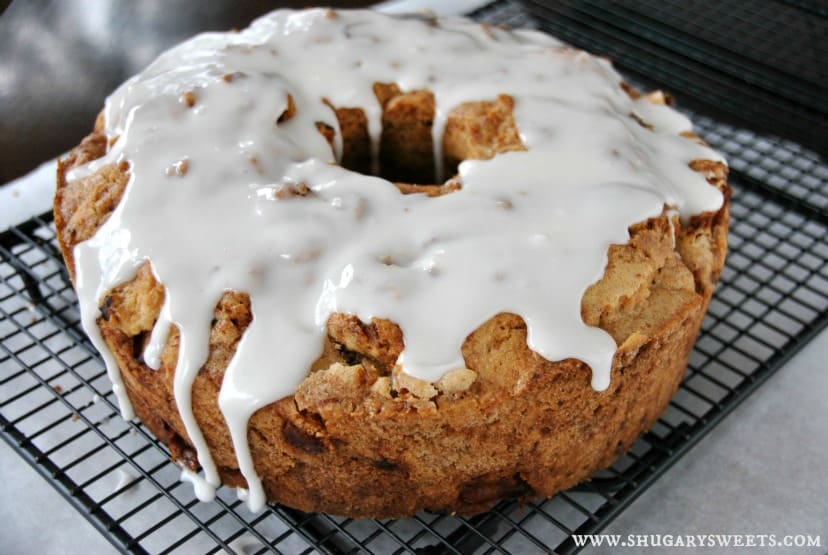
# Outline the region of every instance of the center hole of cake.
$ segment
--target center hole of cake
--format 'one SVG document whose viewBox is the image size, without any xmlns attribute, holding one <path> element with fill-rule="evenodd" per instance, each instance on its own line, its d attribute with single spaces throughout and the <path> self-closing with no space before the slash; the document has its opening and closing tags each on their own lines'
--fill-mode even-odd
<svg viewBox="0 0 828 555">
<path fill-rule="evenodd" d="M 431 195 L 437 195 L 456 190 L 458 181 L 453 179 L 462 161 L 472 159 L 487 159 L 507 151 L 525 150 L 513 117 L 514 100 L 508 95 L 499 95 L 495 99 L 466 102 L 451 109 L 448 113 L 439 145 L 435 148 L 433 132 L 436 110 L 435 95 L 427 89 L 404 91 L 395 83 L 374 83 L 373 92 L 382 109 L 380 134 L 374 147 L 366 114 L 362 108 L 336 106 L 327 99 L 322 99 L 334 112 L 342 137 L 341 166 L 355 172 L 380 177 L 393 182 L 405 193 L 425 192 Z M 323 122 L 316 122 L 317 129 L 333 147 L 336 137 L 336 128 Z M 286 121 L 294 114 L 295 106 L 289 97 L 288 107 L 278 122 Z"/>
<path fill-rule="evenodd" d="M 435 151 L 432 133 L 435 111 L 434 95 L 426 90 L 403 92 L 396 84 L 375 83 L 372 89 L 382 109 L 381 122 L 381 132 L 373 149 L 367 116 L 361 108 L 336 106 L 327 100 L 324 101 L 335 113 L 342 136 L 342 152 L 340 164 L 347 169 L 364 174 L 377 176 L 396 183 L 406 192 L 405 184 L 420 187 L 436 187 L 438 183 L 438 169 L 435 165 Z M 331 126 L 318 122 L 316 128 L 333 145 L 336 132 Z M 453 167 L 439 167 L 444 176 L 450 177 L 456 172 L 457 166 L 456 162 Z"/>
</svg>

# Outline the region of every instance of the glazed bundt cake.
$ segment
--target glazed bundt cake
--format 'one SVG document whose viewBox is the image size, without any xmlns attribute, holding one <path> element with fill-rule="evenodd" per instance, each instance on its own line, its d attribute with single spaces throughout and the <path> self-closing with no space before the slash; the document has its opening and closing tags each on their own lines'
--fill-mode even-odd
<svg viewBox="0 0 828 555">
<path fill-rule="evenodd" d="M 659 417 L 677 388 L 724 259 L 728 226 L 726 164 L 693 134 L 690 123 L 658 92 L 642 95 L 625 84 L 607 61 L 574 49 L 538 32 L 500 29 L 457 19 L 386 16 L 367 11 L 275 11 L 241 32 L 203 34 L 167 52 L 109 97 L 92 133 L 59 165 L 54 214 L 59 242 L 79 297 L 83 326 L 104 358 L 125 418 L 136 416 L 165 444 L 204 499 L 220 484 L 236 488 L 255 510 L 269 500 L 300 509 L 353 516 L 402 517 L 422 510 L 477 513 L 503 498 L 528 499 L 554 495 L 607 466 Z"/>
</svg>

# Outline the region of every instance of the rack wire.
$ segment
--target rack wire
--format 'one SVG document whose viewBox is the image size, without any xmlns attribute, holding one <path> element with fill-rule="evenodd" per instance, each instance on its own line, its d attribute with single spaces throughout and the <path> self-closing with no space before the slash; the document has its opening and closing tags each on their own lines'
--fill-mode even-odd
<svg viewBox="0 0 828 555">
<path fill-rule="evenodd" d="M 691 114 L 702 136 L 729 157 L 733 195 L 729 256 L 680 389 L 661 419 L 633 445 L 632 450 L 588 482 L 548 500 L 521 505 L 503 501 L 490 512 L 471 518 L 424 513 L 403 520 L 355 520 L 270 506 L 261 514 L 251 514 L 231 491 L 220 490 L 215 503 L 200 503 L 179 480 L 179 468 L 169 461 L 168 452 L 140 423 L 121 421 L 104 367 L 80 328 L 76 300 L 60 260 L 49 215 L 39 216 L 0 234 L 0 426 L 3 438 L 119 550 L 134 553 L 379 553 L 570 553 L 578 551 L 571 535 L 597 533 L 828 323 L 828 167 L 818 155 L 794 142 L 768 137 L 699 113 Z M 473 14 L 479 19 L 516 26 L 549 25 L 549 16 L 533 17 L 520 5 L 503 0 Z"/>
<path fill-rule="evenodd" d="M 623 2 L 606 2 L 598 0 L 525 0 L 524 5 L 545 30 L 579 47 L 608 56 L 631 75 L 670 85 L 691 105 L 722 118 L 795 140 L 824 155 L 828 154 L 828 135 L 824 131 L 828 116 L 828 24 L 825 6 L 814 2 L 791 0 L 776 1 L 758 0 L 697 0 L 693 2 L 678 0 L 627 0 Z"/>
</svg>

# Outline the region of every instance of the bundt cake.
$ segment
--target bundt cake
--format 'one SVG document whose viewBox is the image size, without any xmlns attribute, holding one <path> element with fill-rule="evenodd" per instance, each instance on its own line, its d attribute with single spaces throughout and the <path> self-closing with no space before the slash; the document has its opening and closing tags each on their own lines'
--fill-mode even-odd
<svg viewBox="0 0 828 555">
<path fill-rule="evenodd" d="M 624 83 L 608 61 L 571 48 L 539 32 L 496 28 L 460 19 L 385 16 L 368 11 L 274 11 L 240 32 L 202 34 L 167 52 L 110 96 L 90 135 L 59 165 L 54 211 L 59 244 L 79 297 L 83 327 L 103 356 L 124 416 L 137 416 L 166 446 L 205 499 L 221 484 L 236 488 L 254 510 L 268 502 L 348 516 L 401 517 L 423 510 L 476 514 L 502 498 L 543 498 L 581 482 L 622 454 L 662 413 L 678 385 L 724 260 L 728 222 L 725 162 L 693 134 L 689 123 L 660 91 L 643 95 Z"/>
</svg>

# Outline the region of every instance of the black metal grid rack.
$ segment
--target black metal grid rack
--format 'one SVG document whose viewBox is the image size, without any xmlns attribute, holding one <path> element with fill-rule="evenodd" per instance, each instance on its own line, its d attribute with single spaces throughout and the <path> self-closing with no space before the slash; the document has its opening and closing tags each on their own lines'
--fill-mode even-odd
<svg viewBox="0 0 828 555">
<path fill-rule="evenodd" d="M 673 90 L 682 92 L 682 100 L 720 118 L 745 124 L 755 129 L 794 139 L 824 155 L 828 154 L 828 137 L 825 127 L 813 124 L 828 120 L 828 10 L 824 4 L 804 0 L 693 0 L 626 0 L 622 3 L 597 0 L 524 0 L 524 4 L 544 29 L 574 45 L 610 57 L 629 74 L 670 85 Z"/>
<path fill-rule="evenodd" d="M 215 503 L 201 504 L 179 480 L 179 468 L 169 461 L 166 449 L 139 424 L 121 421 L 103 365 L 79 327 L 75 296 L 67 282 L 48 216 L 37 217 L 0 234 L 0 417 L 3 438 L 120 550 L 138 553 L 196 552 L 293 553 L 533 553 L 577 551 L 571 535 L 600 531 L 696 442 L 828 323 L 828 166 L 819 156 L 795 143 L 760 135 L 700 114 L 692 115 L 701 135 L 728 156 L 732 170 L 733 199 L 729 257 L 680 389 L 663 417 L 615 464 L 586 483 L 549 500 L 522 505 L 504 501 L 490 512 L 470 519 L 425 513 L 403 520 L 353 520 L 271 506 L 259 514 L 250 514 L 231 492 L 221 490 Z M 501 1 L 474 14 L 481 19 L 520 26 L 549 22 L 532 18 L 517 4 Z"/>
</svg>

